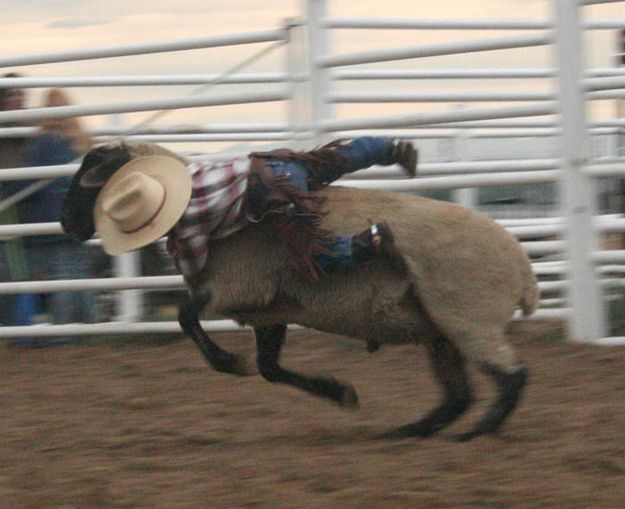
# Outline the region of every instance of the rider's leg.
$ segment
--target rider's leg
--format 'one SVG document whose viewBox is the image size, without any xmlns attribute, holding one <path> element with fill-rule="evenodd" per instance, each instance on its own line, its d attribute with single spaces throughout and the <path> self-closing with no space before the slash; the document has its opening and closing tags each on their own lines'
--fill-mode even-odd
<svg viewBox="0 0 625 509">
<path fill-rule="evenodd" d="M 397 270 L 405 270 L 404 260 L 395 245 L 393 235 L 389 227 L 384 223 L 376 223 L 356 235 L 332 236 L 324 239 L 320 242 L 326 253 L 319 254 L 314 257 L 316 264 L 326 273 L 336 272 L 350 267 L 356 264 L 361 264 L 380 257 L 384 258 Z"/>
<path fill-rule="evenodd" d="M 397 140 L 389 137 L 380 137 L 364 136 L 345 142 L 334 142 L 324 147 L 310 152 L 312 160 L 318 159 L 323 162 L 311 168 L 310 185 L 314 188 L 326 185 L 346 174 L 375 165 L 387 166 L 398 163 L 410 176 L 415 177 L 418 158 L 418 153 L 411 143 Z M 335 157 L 328 157 L 331 153 Z"/>
</svg>

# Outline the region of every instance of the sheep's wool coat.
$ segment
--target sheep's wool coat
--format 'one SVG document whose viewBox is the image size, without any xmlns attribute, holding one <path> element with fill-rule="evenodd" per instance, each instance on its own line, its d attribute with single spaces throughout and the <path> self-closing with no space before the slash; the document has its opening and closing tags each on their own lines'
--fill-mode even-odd
<svg viewBox="0 0 625 509">
<path fill-rule="evenodd" d="M 201 277 L 187 282 L 193 293 L 210 293 L 210 311 L 256 326 L 280 323 L 295 323 L 320 330 L 383 343 L 402 343 L 434 338 L 433 327 L 437 328 L 456 343 L 470 360 L 512 371 L 519 366 L 514 352 L 504 338 L 505 327 L 518 307 L 530 315 L 538 304 L 538 287 L 528 259 L 517 240 L 491 219 L 473 210 L 449 203 L 403 194 L 335 187 L 322 190 L 327 197 L 326 207 L 329 213 L 323 226 L 336 234 L 354 233 L 366 227 L 368 220 L 388 222 L 409 265 L 409 275 L 396 274 L 382 259 L 365 264 L 349 273 L 325 275 L 317 282 L 306 281 L 291 268 L 289 250 L 267 225 L 251 226 L 210 246 L 209 262 Z"/>
</svg>

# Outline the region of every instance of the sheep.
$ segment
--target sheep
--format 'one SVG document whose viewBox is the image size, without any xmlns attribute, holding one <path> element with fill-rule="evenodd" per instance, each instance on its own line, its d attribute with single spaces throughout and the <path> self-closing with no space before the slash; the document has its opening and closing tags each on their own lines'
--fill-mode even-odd
<svg viewBox="0 0 625 509">
<path fill-rule="evenodd" d="M 281 367 L 279 359 L 289 323 L 366 341 L 372 351 L 379 345 L 421 343 L 426 347 L 435 377 L 443 389 L 443 401 L 422 419 L 385 433 L 386 438 L 426 437 L 441 431 L 468 410 L 474 400 L 465 365 L 470 361 L 495 381 L 498 398 L 471 430 L 456 437 L 467 441 L 481 435 L 495 433 L 517 405 L 528 377 L 527 370 L 505 337 L 505 329 L 518 306 L 526 316 L 532 314 L 538 305 L 538 286 L 529 261 L 517 240 L 489 217 L 459 205 L 405 194 L 331 186 L 320 191 L 326 198 L 324 228 L 338 234 L 360 231 L 369 218 L 388 223 L 394 232 L 396 244 L 405 259 L 406 271 L 399 271 L 381 257 L 345 272 L 322 275 L 316 282 L 305 278 L 292 266 L 291 253 L 270 223 L 252 224 L 231 236 L 209 243 L 209 262 L 200 278 L 185 281 L 190 294 L 180 306 L 178 318 L 183 331 L 193 339 L 208 362 L 218 371 L 243 376 L 255 373 L 244 358 L 218 347 L 200 326 L 199 315 L 203 310 L 253 327 L 257 345 L 257 370 L 266 381 L 292 386 L 350 409 L 358 406 L 357 392 L 349 383 L 321 376 L 307 376 Z M 132 157 L 163 152 L 163 148 L 141 144 L 131 149 Z M 64 225 L 71 211 L 64 211 Z"/>
</svg>

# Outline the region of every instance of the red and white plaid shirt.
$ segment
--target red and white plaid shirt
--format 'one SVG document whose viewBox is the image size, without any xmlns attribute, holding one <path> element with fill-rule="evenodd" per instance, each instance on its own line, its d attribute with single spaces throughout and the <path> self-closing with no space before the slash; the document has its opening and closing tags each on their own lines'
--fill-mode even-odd
<svg viewBox="0 0 625 509">
<path fill-rule="evenodd" d="M 246 190 L 251 160 L 246 156 L 229 161 L 217 162 L 206 161 L 190 163 L 187 168 L 192 177 L 192 195 L 188 206 L 181 218 L 168 234 L 167 250 L 173 257 L 178 268 L 187 280 L 192 278 L 204 268 L 208 260 L 208 240 L 223 238 L 243 228 L 247 224 L 242 209 L 244 194 Z"/>
</svg>

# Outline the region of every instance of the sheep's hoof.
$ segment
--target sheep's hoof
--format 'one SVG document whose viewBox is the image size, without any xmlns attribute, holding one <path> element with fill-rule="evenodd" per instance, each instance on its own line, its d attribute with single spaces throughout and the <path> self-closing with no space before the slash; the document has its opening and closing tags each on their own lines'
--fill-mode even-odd
<svg viewBox="0 0 625 509">
<path fill-rule="evenodd" d="M 303 378 L 303 384 L 299 387 L 317 396 L 333 402 L 347 409 L 354 409 L 359 407 L 358 398 L 356 391 L 350 384 L 342 382 L 334 378 L 316 377 L 310 378 Z"/>
<path fill-rule="evenodd" d="M 359 408 L 359 404 L 358 397 L 357 393 L 353 386 L 349 385 L 343 385 L 341 398 L 339 402 L 340 405 L 348 409 L 355 409 Z"/>
</svg>

